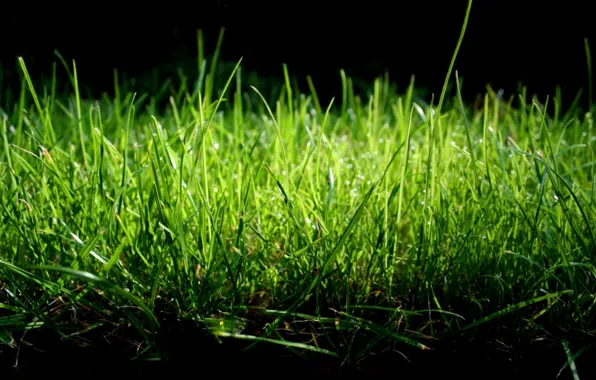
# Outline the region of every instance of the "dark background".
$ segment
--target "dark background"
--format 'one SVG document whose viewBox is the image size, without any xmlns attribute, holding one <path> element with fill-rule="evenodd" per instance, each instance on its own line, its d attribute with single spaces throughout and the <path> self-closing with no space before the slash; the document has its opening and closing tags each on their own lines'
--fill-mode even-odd
<svg viewBox="0 0 596 380">
<path fill-rule="evenodd" d="M 221 59 L 235 63 L 242 56 L 244 71 L 255 71 L 265 77 L 283 78 L 282 63 L 287 63 L 292 74 L 302 79 L 308 74 L 312 76 L 318 90 L 328 96 L 341 94 L 339 69 L 344 68 L 349 75 L 368 80 L 389 71 L 391 77 L 402 90 L 415 74 L 417 85 L 439 94 L 460 32 L 468 0 L 404 2 L 400 1 L 318 2 L 289 2 L 225 1 L 221 0 L 188 3 L 145 5 L 137 9 L 114 8 L 93 3 L 79 3 L 71 8 L 41 10 L 3 9 L 0 30 L 0 61 L 3 68 L 3 89 L 16 85 L 17 57 L 22 55 L 34 77 L 49 72 L 56 48 L 67 60 L 76 59 L 81 85 L 97 93 L 112 90 L 113 67 L 141 79 L 156 68 L 162 77 L 175 74 L 178 66 L 192 76 L 196 71 L 196 29 L 202 28 L 207 39 L 206 52 L 212 52 L 221 27 L 226 27 Z M 584 89 L 583 104 L 587 104 L 588 80 L 584 38 L 589 38 L 596 52 L 595 26 L 587 1 L 541 2 L 526 0 L 474 0 L 465 38 L 454 68 L 464 80 L 464 97 L 471 99 L 489 83 L 494 89 L 504 89 L 506 98 L 516 94 L 521 82 L 544 100 L 546 95 L 554 95 L 556 86 L 561 85 L 565 102 L 569 103 L 580 89 Z"/>
</svg>

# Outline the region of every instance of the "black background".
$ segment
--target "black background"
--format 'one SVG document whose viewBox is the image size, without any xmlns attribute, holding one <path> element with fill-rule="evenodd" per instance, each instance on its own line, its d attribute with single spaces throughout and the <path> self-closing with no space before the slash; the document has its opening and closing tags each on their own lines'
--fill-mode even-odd
<svg viewBox="0 0 596 380">
<path fill-rule="evenodd" d="M 113 67 L 134 77 L 158 68 L 163 75 L 176 75 L 176 66 L 183 66 L 185 70 L 196 70 L 196 28 L 202 28 L 207 39 L 206 52 L 212 52 L 221 27 L 226 27 L 221 59 L 234 62 L 243 57 L 243 69 L 282 79 L 282 63 L 287 63 L 291 73 L 300 78 L 311 75 L 320 91 L 334 95 L 340 94 L 339 69 L 344 67 L 349 75 L 368 80 L 389 71 L 391 77 L 403 90 L 414 74 L 418 85 L 439 94 L 461 29 L 468 0 L 431 1 L 287 2 L 268 3 L 252 1 L 236 2 L 222 0 L 172 4 L 163 3 L 126 9 L 124 2 L 119 8 L 91 3 L 82 3 L 61 9 L 4 9 L 2 15 L 0 60 L 4 74 L 4 86 L 15 86 L 16 57 L 22 55 L 34 76 L 49 71 L 55 48 L 68 60 L 76 58 L 81 85 L 98 92 L 112 90 Z M 562 87 L 565 101 L 569 102 L 583 87 L 586 102 L 588 81 L 584 39 L 589 37 L 596 52 L 594 19 L 586 1 L 549 2 L 494 0 L 474 0 L 468 28 L 454 68 L 465 81 L 464 94 L 469 100 L 489 84 L 496 89 L 504 88 L 506 96 L 516 95 L 519 82 L 540 96 L 553 95 L 558 84 Z"/>
</svg>

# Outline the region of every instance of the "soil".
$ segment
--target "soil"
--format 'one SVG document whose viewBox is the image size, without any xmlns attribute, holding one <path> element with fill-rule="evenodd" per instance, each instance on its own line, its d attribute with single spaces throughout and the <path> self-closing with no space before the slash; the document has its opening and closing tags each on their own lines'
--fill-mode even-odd
<svg viewBox="0 0 596 380">
<path fill-rule="evenodd" d="M 261 379 L 298 378 L 311 380 L 316 379 L 390 379 L 401 378 L 434 379 L 452 377 L 459 379 L 555 379 L 566 362 L 566 356 L 560 344 L 544 340 L 513 347 L 506 340 L 488 336 L 458 337 L 442 342 L 428 342 L 433 349 L 424 351 L 407 346 L 398 346 L 374 352 L 355 363 L 348 363 L 323 355 L 308 355 L 301 357 L 278 345 L 262 344 L 247 352 L 241 350 L 247 343 L 234 340 L 219 343 L 209 335 L 181 322 L 173 327 L 162 337 L 161 346 L 168 359 L 156 361 L 131 360 L 137 352 L 132 337 L 117 339 L 117 334 L 107 335 L 105 330 L 86 337 L 93 345 L 81 348 L 81 341 L 64 341 L 56 338 L 55 334 L 28 332 L 20 345 L 14 347 L 0 346 L 0 379 L 35 379 L 52 374 L 64 379 L 72 378 L 101 379 L 113 377 L 132 379 L 141 378 L 181 378 L 190 376 L 221 376 L 225 378 L 256 377 Z M 575 360 L 581 379 L 596 379 L 596 348 L 591 346 Z M 572 379 L 571 371 L 566 367 L 557 379 Z"/>
</svg>

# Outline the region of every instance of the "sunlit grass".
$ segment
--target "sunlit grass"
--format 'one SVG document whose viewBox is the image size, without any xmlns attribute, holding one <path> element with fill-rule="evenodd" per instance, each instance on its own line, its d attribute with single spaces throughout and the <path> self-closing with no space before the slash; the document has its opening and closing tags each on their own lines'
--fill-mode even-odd
<svg viewBox="0 0 596 380">
<path fill-rule="evenodd" d="M 224 339 L 243 338 L 254 342 L 279 343 L 335 356 L 362 355 L 376 345 L 398 342 L 426 350 L 430 339 L 479 328 L 497 320 L 508 326 L 536 332 L 557 325 L 593 332 L 596 272 L 594 147 L 596 139 L 592 114 L 576 107 L 563 111 L 559 98 L 531 99 L 525 92 L 508 98 L 487 88 L 482 109 L 470 109 L 459 96 L 460 73 L 453 77 L 456 91 L 441 98 L 441 107 L 417 98 L 414 83 L 400 93 L 387 76 L 374 81 L 369 98 L 354 95 L 350 79 L 342 71 L 343 87 L 331 104 L 320 104 L 312 81 L 307 91 L 290 86 L 291 71 L 284 66 L 285 85 L 276 101 L 267 102 L 258 89 L 242 81 L 240 61 L 226 78 L 216 77 L 216 60 L 209 63 L 200 55 L 198 84 L 182 82 L 182 88 L 165 87 L 159 94 L 135 94 L 117 90 L 117 96 L 96 101 L 79 96 L 75 66 L 71 64 L 73 95 L 67 98 L 52 97 L 51 88 L 36 88 L 22 60 L 23 86 L 19 103 L 2 109 L 0 171 L 0 344 L 22 329 L 52 329 L 65 336 L 126 321 L 144 337 L 147 350 L 157 349 L 154 336 L 164 326 L 158 315 L 165 310 L 194 321 Z M 356 353 L 349 350 L 354 341 L 365 342 Z M 156 105 L 165 99 L 170 105 L 162 112 Z"/>
</svg>

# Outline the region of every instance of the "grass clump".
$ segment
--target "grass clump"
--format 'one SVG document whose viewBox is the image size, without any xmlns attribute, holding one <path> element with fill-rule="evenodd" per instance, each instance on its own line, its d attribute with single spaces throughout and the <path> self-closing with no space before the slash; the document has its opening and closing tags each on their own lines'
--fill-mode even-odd
<svg viewBox="0 0 596 380">
<path fill-rule="evenodd" d="M 284 67 L 286 83 L 277 99 L 267 102 L 258 89 L 242 81 L 240 62 L 223 82 L 201 57 L 199 81 L 153 94 L 124 93 L 116 79 L 116 97 L 93 100 L 80 97 L 75 65 L 72 69 L 73 96 L 58 98 L 50 88 L 35 88 L 22 60 L 23 84 L 19 101 L 2 109 L 0 169 L 0 336 L 4 344 L 14 344 L 12 337 L 26 331 L 50 330 L 62 339 L 81 340 L 93 330 L 135 328 L 139 355 L 161 353 L 160 337 L 171 319 L 191 321 L 223 340 L 231 337 L 358 360 L 372 350 L 398 344 L 423 349 L 432 348 L 435 341 L 500 326 L 531 337 L 588 336 L 593 332 L 596 273 L 594 147 L 596 140 L 592 113 L 575 108 L 563 111 L 559 97 L 542 102 L 523 93 L 508 99 L 488 88 L 480 110 L 465 106 L 456 75 L 456 95 L 446 95 L 439 108 L 416 97 L 414 82 L 401 94 L 387 76 L 375 80 L 368 98 L 353 94 L 350 78 L 343 73 L 343 92 L 329 104 L 320 104 L 312 82 L 308 93 L 291 86 L 289 71 Z"/>
</svg>

